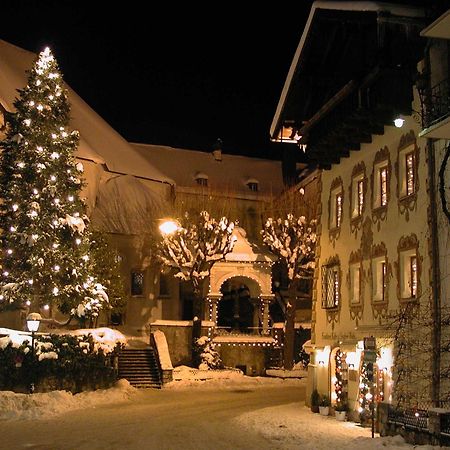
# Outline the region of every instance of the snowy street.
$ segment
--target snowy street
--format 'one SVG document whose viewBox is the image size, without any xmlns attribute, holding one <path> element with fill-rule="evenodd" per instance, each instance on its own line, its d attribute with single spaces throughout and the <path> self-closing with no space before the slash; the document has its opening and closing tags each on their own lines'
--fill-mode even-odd
<svg viewBox="0 0 450 450">
<path fill-rule="evenodd" d="M 58 399 L 64 404 L 59 409 L 53 404 L 59 397 L 55 393 L 34 395 L 35 401 L 43 403 L 39 411 L 34 407 L 26 406 L 30 396 L 15 397 L 16 406 L 11 406 L 12 398 L 0 397 L 2 411 L 15 409 L 16 417 L 7 420 L 0 412 L 0 450 L 30 449 L 34 450 L 171 449 L 323 449 L 352 449 L 411 448 L 398 438 L 370 439 L 370 430 L 361 428 L 352 423 L 337 422 L 334 417 L 324 417 L 312 413 L 304 405 L 305 387 L 304 382 L 297 380 L 263 379 L 249 379 L 243 381 L 219 382 L 215 381 L 188 383 L 176 382 L 161 390 L 137 390 L 130 388 L 82 394 L 74 397 L 70 405 L 70 397 Z M 26 416 L 20 416 L 20 408 L 28 410 Z"/>
</svg>

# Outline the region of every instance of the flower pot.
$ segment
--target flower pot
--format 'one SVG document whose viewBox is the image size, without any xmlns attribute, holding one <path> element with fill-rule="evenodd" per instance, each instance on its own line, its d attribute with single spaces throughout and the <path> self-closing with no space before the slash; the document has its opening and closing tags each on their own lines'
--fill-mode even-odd
<svg viewBox="0 0 450 450">
<path fill-rule="evenodd" d="M 311 407 L 311 411 L 314 413 L 319 413 L 319 406 L 317 405 L 312 405 Z"/>
<path fill-rule="evenodd" d="M 324 416 L 328 416 L 329 414 L 329 407 L 327 406 L 319 406 L 319 410 L 320 414 Z"/>
<path fill-rule="evenodd" d="M 346 411 L 335 411 L 335 416 L 338 421 L 345 421 L 346 419 Z"/>
</svg>

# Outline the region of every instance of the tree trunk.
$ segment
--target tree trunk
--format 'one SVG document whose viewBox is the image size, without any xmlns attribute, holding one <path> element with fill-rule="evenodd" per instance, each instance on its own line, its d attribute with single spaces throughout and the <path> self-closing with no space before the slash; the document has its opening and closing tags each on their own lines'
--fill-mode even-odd
<svg viewBox="0 0 450 450">
<path fill-rule="evenodd" d="M 290 286 L 288 293 L 288 302 L 286 306 L 285 315 L 285 322 L 284 345 L 284 370 L 292 370 L 294 363 L 294 354 L 295 332 L 295 324 L 296 302 L 296 291 L 295 286 Z"/>
<path fill-rule="evenodd" d="M 192 343 L 192 359 L 194 366 L 198 367 L 200 363 L 200 357 L 195 350 L 195 344 L 197 339 L 201 337 L 201 326 L 204 312 L 203 289 L 203 281 L 200 281 L 196 289 L 194 285 L 194 290 L 193 315 Z"/>
</svg>

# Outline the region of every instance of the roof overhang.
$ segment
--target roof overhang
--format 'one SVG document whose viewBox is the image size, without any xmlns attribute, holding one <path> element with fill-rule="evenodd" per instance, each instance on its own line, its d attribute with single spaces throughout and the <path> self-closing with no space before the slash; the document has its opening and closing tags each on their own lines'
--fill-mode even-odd
<svg viewBox="0 0 450 450">
<path fill-rule="evenodd" d="M 403 52 L 404 42 L 390 42 L 401 38 L 416 49 L 420 31 L 423 27 L 424 12 L 422 8 L 410 7 L 380 2 L 357 1 L 353 2 L 316 1 L 313 5 L 287 76 L 270 129 L 271 140 L 279 142 L 296 142 L 300 145 L 314 141 L 311 135 L 325 117 L 329 118 L 330 113 L 339 109 L 355 110 L 362 107 L 374 85 L 380 91 L 383 83 L 391 84 L 394 79 L 401 86 L 407 84 L 409 89 L 398 92 L 395 88 L 384 100 L 386 104 L 378 105 L 382 115 L 381 119 L 376 117 L 357 117 L 358 124 L 370 121 L 371 125 L 356 142 L 348 142 L 355 147 L 369 139 L 371 133 L 378 134 L 383 132 L 383 122 L 392 121 L 393 110 L 403 114 L 410 112 L 412 96 L 412 81 L 411 68 L 416 66 L 417 61 L 406 61 L 406 54 L 421 54 L 417 51 Z M 383 52 L 392 56 L 390 62 L 383 58 Z M 392 103 L 391 99 L 399 98 L 398 105 Z M 321 142 L 321 148 L 329 144 Z M 352 145 L 346 151 L 353 150 Z M 339 115 L 342 119 L 342 110 Z M 328 162 L 333 163 L 333 158 Z"/>
<path fill-rule="evenodd" d="M 450 39 L 450 9 L 449 9 L 432 23 L 423 30 L 420 34 L 421 36 L 429 38 Z"/>
</svg>

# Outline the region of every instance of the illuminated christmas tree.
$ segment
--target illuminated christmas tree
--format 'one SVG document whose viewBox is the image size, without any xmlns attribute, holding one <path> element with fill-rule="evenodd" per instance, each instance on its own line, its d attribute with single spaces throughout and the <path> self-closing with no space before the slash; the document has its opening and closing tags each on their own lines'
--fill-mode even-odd
<svg viewBox="0 0 450 450">
<path fill-rule="evenodd" d="M 82 179 L 83 165 L 75 161 L 74 154 L 79 139 L 78 132 L 69 130 L 70 108 L 66 90 L 57 63 L 49 48 L 40 53 L 29 74 L 28 83 L 24 89 L 19 90 L 19 97 L 14 104 L 16 112 L 9 115 L 9 126 L 6 138 L 1 144 L 0 167 L 0 196 L 3 200 L 0 209 L 0 221 L 2 248 L 2 265 L 0 305 L 4 307 L 18 307 L 32 303 L 34 307 L 50 304 L 57 306 L 61 312 L 86 317 L 95 317 L 109 299 L 102 287 L 92 275 L 92 265 L 89 254 L 90 243 L 87 218 L 84 204 L 79 195 L 84 183 Z"/>
</svg>

